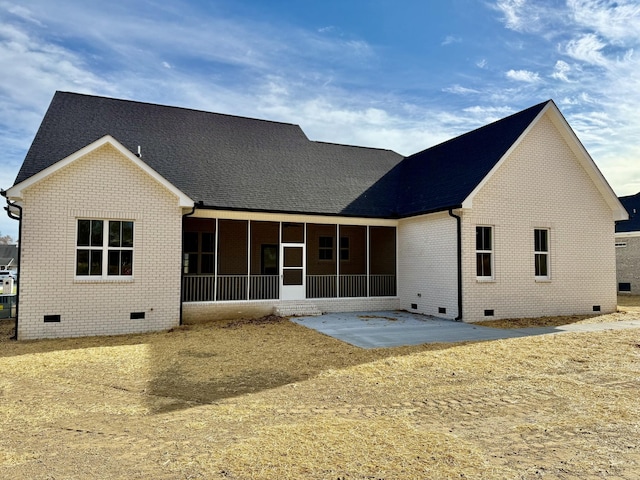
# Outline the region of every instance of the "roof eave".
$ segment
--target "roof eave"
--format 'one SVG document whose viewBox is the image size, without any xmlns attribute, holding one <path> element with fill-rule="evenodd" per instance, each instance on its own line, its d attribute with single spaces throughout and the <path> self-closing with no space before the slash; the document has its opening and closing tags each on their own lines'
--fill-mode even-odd
<svg viewBox="0 0 640 480">
<path fill-rule="evenodd" d="M 142 170 L 148 175 L 177 197 L 178 201 L 178 206 L 182 208 L 188 208 L 193 207 L 194 203 L 192 199 L 135 155 L 114 138 L 110 135 L 106 135 L 97 140 L 24 180 L 7 189 L 6 193 L 6 197 L 15 202 L 20 202 L 23 198 L 23 191 L 31 186 L 40 182 L 67 166 L 73 163 L 88 154 L 107 144 L 111 146 L 128 159 L 133 164 Z"/>
</svg>

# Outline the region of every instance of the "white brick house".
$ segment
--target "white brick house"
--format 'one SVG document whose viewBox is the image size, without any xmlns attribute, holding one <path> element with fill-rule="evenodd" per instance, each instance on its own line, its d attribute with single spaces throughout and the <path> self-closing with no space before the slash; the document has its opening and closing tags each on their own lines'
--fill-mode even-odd
<svg viewBox="0 0 640 480">
<path fill-rule="evenodd" d="M 168 329 L 180 323 L 235 316 L 259 316 L 279 309 L 334 311 L 397 309 L 471 322 L 499 318 L 612 311 L 616 308 L 614 222 L 628 218 L 625 210 L 552 101 L 546 102 L 404 159 L 393 151 L 311 142 L 297 126 L 114 99 L 57 92 L 15 182 L 5 193 L 9 213 L 21 221 L 21 278 L 17 335 L 19 339 L 112 334 Z M 60 262 L 54 265 L 49 252 L 63 252 Z"/>
<path fill-rule="evenodd" d="M 640 193 L 636 193 L 638 194 L 620 197 L 621 202 L 629 214 L 629 219 L 625 221 L 616 222 L 616 228 L 615 239 L 618 292 L 622 294 L 633 295 L 640 295 Z"/>
</svg>

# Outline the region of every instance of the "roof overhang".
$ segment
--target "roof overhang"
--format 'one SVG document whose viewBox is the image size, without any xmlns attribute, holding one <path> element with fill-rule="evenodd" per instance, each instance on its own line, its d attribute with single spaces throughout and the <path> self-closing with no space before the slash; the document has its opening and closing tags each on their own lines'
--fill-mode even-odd
<svg viewBox="0 0 640 480">
<path fill-rule="evenodd" d="M 615 238 L 627 238 L 640 237 L 640 231 L 632 231 L 630 232 L 616 232 L 615 234 Z"/>
<path fill-rule="evenodd" d="M 553 101 L 548 101 L 536 117 L 478 185 L 474 189 L 463 202 L 462 208 L 472 208 L 473 200 L 476 195 L 518 146 L 530 131 L 540 120 L 543 116 L 548 114 L 549 118 L 556 127 L 600 193 L 612 212 L 614 221 L 627 220 L 628 214 L 616 195 L 577 136 Z"/>
<path fill-rule="evenodd" d="M 40 182 L 54 174 L 65 167 L 75 162 L 90 153 L 106 145 L 110 145 L 131 162 L 135 166 L 140 169 L 171 193 L 178 198 L 178 206 L 182 208 L 192 208 L 195 202 L 193 200 L 120 143 L 110 135 L 105 135 L 99 139 L 23 181 L 6 190 L 5 196 L 10 200 L 19 203 L 23 197 L 23 191 L 31 186 Z"/>
</svg>

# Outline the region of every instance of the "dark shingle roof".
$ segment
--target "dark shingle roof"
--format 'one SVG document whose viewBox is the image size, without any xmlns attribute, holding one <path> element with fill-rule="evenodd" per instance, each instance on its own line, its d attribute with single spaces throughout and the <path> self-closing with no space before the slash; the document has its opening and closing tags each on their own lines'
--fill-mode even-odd
<svg viewBox="0 0 640 480">
<path fill-rule="evenodd" d="M 107 134 L 112 136 L 133 153 L 141 146 L 142 160 L 192 199 L 211 208 L 391 218 L 410 216 L 459 206 L 525 130 L 547 103 L 543 103 L 406 158 L 392 151 L 310 141 L 297 125 L 288 124 L 131 101 L 57 91 L 14 183 L 19 183 Z"/>
<path fill-rule="evenodd" d="M 391 151 L 311 142 L 297 125 L 274 122 L 145 103 L 70 93 L 56 92 L 16 180 L 20 182 L 105 135 L 109 134 L 134 153 L 141 146 L 142 160 L 195 201 L 202 201 L 205 206 L 247 210 L 339 214 L 403 159 L 401 155 Z M 372 202 L 365 202 L 358 211 L 351 209 L 350 215 L 386 215 Z"/>
<path fill-rule="evenodd" d="M 403 180 L 403 187 L 400 192 L 399 203 L 399 212 L 401 217 L 442 210 L 460 205 L 522 134 L 548 102 L 544 102 L 515 114 L 413 155 L 405 159 L 401 166 L 399 175 Z"/>
<path fill-rule="evenodd" d="M 628 196 L 619 197 L 620 201 L 629 214 L 629 220 L 616 222 L 616 226 L 615 230 L 617 233 L 628 232 L 635 232 L 640 231 L 640 193 Z"/>
</svg>

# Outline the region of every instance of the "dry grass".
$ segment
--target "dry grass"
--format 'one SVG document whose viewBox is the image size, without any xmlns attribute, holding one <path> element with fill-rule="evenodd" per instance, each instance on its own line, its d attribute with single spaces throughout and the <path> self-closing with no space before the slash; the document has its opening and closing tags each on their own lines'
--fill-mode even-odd
<svg viewBox="0 0 640 480">
<path fill-rule="evenodd" d="M 117 337 L 1 343 L 0 348 L 0 478 L 24 479 L 145 478 L 169 479 L 220 478 L 245 479 L 299 478 L 311 479 L 536 478 L 601 478 L 638 479 L 640 468 L 640 401 L 640 331 L 634 330 L 543 336 L 478 343 L 361 350 L 274 316 L 267 319 L 186 327 L 163 333 Z M 640 317 L 640 302 L 622 296 L 620 313 L 581 321 Z M 0 334 L 7 336 L 9 322 L 1 321 Z"/>
</svg>

